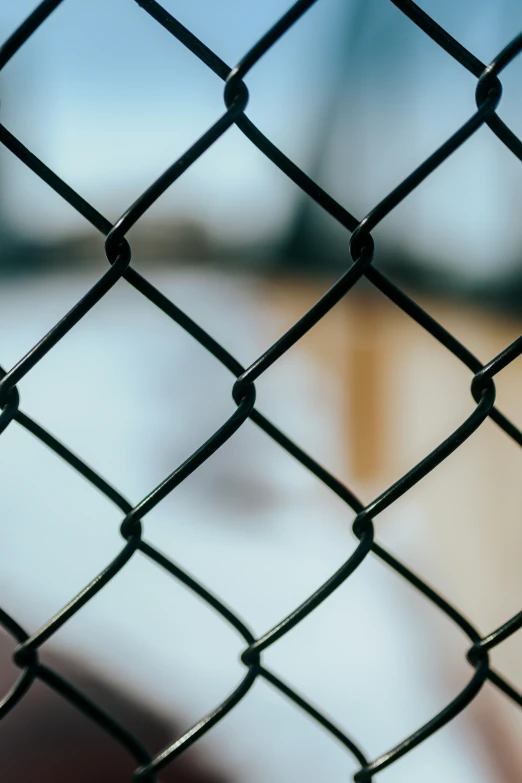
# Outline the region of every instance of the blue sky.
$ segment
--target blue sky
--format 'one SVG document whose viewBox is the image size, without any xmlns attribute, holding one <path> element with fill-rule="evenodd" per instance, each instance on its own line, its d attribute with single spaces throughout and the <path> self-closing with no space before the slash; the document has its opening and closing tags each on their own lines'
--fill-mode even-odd
<svg viewBox="0 0 522 783">
<path fill-rule="evenodd" d="M 7 66 L 2 77 L 2 121 L 29 147 L 112 220 L 222 113 L 223 107 L 221 81 L 154 22 L 131 0 L 66 0 Z M 415 28 L 388 0 L 370 0 L 364 26 L 354 41 L 349 27 L 360 0 L 320 0 L 247 77 L 251 98 L 247 114 L 293 159 L 307 170 L 312 163 L 320 114 L 328 100 L 328 88 L 346 54 L 352 59 L 341 80 L 341 105 L 330 139 L 320 182 L 360 217 L 473 113 L 475 80 Z M 458 263 L 466 274 L 488 274 L 494 252 L 496 267 L 510 264 L 519 247 L 520 166 L 485 129 L 398 209 L 381 229 L 399 243 L 404 242 L 452 268 Z M 298 197 L 296 189 L 234 128 L 175 184 L 151 211 L 151 218 L 195 216 L 205 221 L 214 234 L 261 239 L 284 230 Z M 165 7 L 232 65 L 288 7 L 286 0 L 265 0 L 261 4 L 239 0 L 165 0 Z M 456 5 L 448 0 L 431 0 L 421 5 L 482 60 L 490 60 L 522 27 L 522 7 L 514 0 L 467 0 Z M 7 153 L 3 153 L 4 191 L 11 220 L 25 231 L 53 234 L 83 229 L 83 221 Z M 522 63 L 516 60 L 503 76 L 504 96 L 499 112 L 515 128 L 521 127 L 518 94 Z M 5 38 L 35 5 L 31 0 L 0 4 L 0 26 Z"/>
</svg>

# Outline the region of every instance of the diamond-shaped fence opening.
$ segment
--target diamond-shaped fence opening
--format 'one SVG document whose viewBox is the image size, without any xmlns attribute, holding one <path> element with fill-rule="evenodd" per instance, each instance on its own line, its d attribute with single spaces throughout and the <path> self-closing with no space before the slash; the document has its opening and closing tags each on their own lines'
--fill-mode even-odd
<svg viewBox="0 0 522 783">
<path fill-rule="evenodd" d="M 522 337 L 483 364 L 452 334 L 378 270 L 374 263 L 375 247 L 372 232 L 406 198 L 484 125 L 515 156 L 522 160 L 522 142 L 496 113 L 503 92 L 499 78 L 522 49 L 522 34 L 514 38 L 488 65 L 481 62 L 410 0 L 391 1 L 417 28 L 476 78 L 476 111 L 438 148 L 364 216 L 354 217 L 281 151 L 248 118 L 248 73 L 319 0 L 299 0 L 231 67 L 155 0 L 134 0 L 172 39 L 172 45 L 185 47 L 222 80 L 224 107 L 212 125 L 112 223 L 0 124 L 0 142 L 105 237 L 107 269 L 75 305 L 10 369 L 2 372 L 0 384 L 0 432 L 16 425 L 25 428 L 108 498 L 121 511 L 121 545 L 113 560 L 54 616 L 30 634 L 2 609 L 0 623 L 18 645 L 13 659 L 20 670 L 19 678 L 0 703 L 0 718 L 18 707 L 36 679 L 43 681 L 125 747 L 135 762 L 134 780 L 152 780 L 247 698 L 255 681 L 261 677 L 337 739 L 360 767 L 354 778 L 358 783 L 369 781 L 450 722 L 472 702 L 488 679 L 517 705 L 522 706 L 522 696 L 490 665 L 488 653 L 522 628 L 522 611 L 484 636 L 446 600 L 376 542 L 379 516 L 454 452 L 490 417 L 514 442 L 522 446 L 522 432 L 495 407 L 495 378 L 522 353 Z M 173 301 L 133 268 L 127 234 L 179 178 L 234 125 L 279 171 L 345 229 L 350 254 L 345 271 L 327 292 L 264 352 L 244 366 Z M 350 293 L 364 278 L 469 369 L 473 409 L 452 433 L 441 433 L 440 442 L 411 469 L 373 499 L 363 503 L 343 483 L 315 461 L 260 412 L 264 400 L 256 398 L 256 381 L 344 298 L 349 307 Z M 123 279 L 191 336 L 230 372 L 230 389 L 236 408 L 196 450 L 134 504 L 21 409 L 17 384 Z M 220 598 L 146 540 L 147 515 L 233 436 L 249 419 L 345 503 L 353 521 L 354 547 L 340 567 L 290 614 L 258 636 Z M 379 558 L 449 617 L 469 637 L 469 681 L 450 703 L 394 748 L 384 748 L 378 758 L 368 758 L 358 745 L 356 725 L 349 736 L 265 666 L 263 653 L 303 622 L 370 557 Z M 224 701 L 192 727 L 153 756 L 123 726 L 42 662 L 38 653 L 52 637 L 135 558 L 146 557 L 208 604 L 242 637 L 244 672 Z M 7 64 L 47 20 L 63 0 L 44 0 L 0 48 L 0 68 Z"/>
</svg>

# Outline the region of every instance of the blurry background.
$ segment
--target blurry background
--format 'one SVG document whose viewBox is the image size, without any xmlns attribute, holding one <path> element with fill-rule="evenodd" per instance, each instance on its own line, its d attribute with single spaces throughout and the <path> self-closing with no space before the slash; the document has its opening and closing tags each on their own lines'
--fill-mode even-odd
<svg viewBox="0 0 522 783">
<path fill-rule="evenodd" d="M 251 99 L 246 113 L 277 146 L 360 219 L 474 112 L 475 79 L 386 1 L 322 0 L 253 69 L 247 80 Z M 2 123 L 111 222 L 223 112 L 222 82 L 131 0 L 66 0 L 4 69 L 0 77 Z M 134 266 L 247 365 L 313 304 L 349 263 L 348 234 L 302 194 L 234 127 L 164 194 L 130 233 Z M 257 383 L 259 409 L 368 502 L 445 438 L 473 410 L 468 370 L 364 281 Z M 21 407 L 136 503 L 208 437 L 233 410 L 231 376 L 209 354 L 122 280 L 20 383 Z M 235 437 L 145 519 L 145 536 L 225 600 L 260 636 L 315 590 L 354 550 L 351 511 L 248 421 Z M 467 641 L 448 619 L 380 563 L 370 558 L 324 605 L 266 653 L 266 663 L 343 727 L 372 759 L 397 743 L 446 705 L 471 677 L 464 659 Z M 485 362 L 520 334 L 522 296 L 520 206 L 522 191 L 518 162 L 485 127 L 376 228 L 376 263 Z M 158 714 L 176 736 L 221 701 L 242 678 L 241 641 L 219 617 L 154 565 L 136 555 L 120 574 L 45 645 L 65 665 L 82 667 Z M 486 634 L 519 610 L 522 593 L 519 458 L 516 445 L 488 420 L 462 448 L 377 520 L 377 538 L 448 597 Z M 3 522 L 0 579 L 3 606 L 31 633 L 82 588 L 120 550 L 119 512 L 55 456 L 13 423 L 0 439 Z M 1 365 L 9 369 L 107 269 L 102 236 L 4 148 L 0 152 Z M 237 708 L 190 752 L 227 781 L 346 781 L 357 767 L 345 751 L 267 685 L 259 681 Z M 489 686 L 463 715 L 380 776 L 389 783 L 422 780 L 519 781 L 522 775 L 516 708 Z M 232 66 L 287 9 L 285 0 L 165 2 L 165 7 Z M 431 1 L 421 7 L 486 63 L 522 28 L 522 8 L 515 0 Z M 522 121 L 519 98 L 520 61 L 516 59 L 502 75 L 504 91 L 499 114 L 517 133 Z M 517 362 L 499 375 L 498 407 L 520 425 Z M 494 664 L 522 688 L 521 641 L 516 635 L 492 653 Z M 3 40 L 34 7 L 30 0 L 0 3 Z"/>
</svg>

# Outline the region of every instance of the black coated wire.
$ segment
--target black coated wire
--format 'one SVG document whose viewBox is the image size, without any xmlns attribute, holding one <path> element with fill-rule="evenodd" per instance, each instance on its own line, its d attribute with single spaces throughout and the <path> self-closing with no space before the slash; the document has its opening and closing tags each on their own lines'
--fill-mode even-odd
<svg viewBox="0 0 522 783">
<path fill-rule="evenodd" d="M 521 707 L 522 695 L 489 665 L 488 652 L 522 627 L 522 611 L 486 636 L 481 636 L 468 620 L 439 594 L 375 541 L 374 519 L 452 454 L 489 417 L 517 443 L 522 446 L 522 432 L 495 407 L 494 377 L 522 353 L 522 336 L 484 366 L 462 343 L 375 267 L 372 230 L 484 124 L 522 161 L 522 142 L 495 113 L 503 94 L 498 75 L 522 51 L 522 35 L 515 37 L 487 67 L 410 0 L 391 0 L 398 9 L 477 79 L 476 96 L 477 111 L 419 166 L 359 221 L 282 153 L 245 115 L 249 94 L 243 79 L 258 61 L 317 0 L 298 0 L 232 69 L 155 0 L 134 0 L 142 9 L 213 71 L 224 83 L 225 110 L 221 117 L 112 224 L 0 124 L 0 142 L 105 236 L 105 249 L 109 267 L 99 280 L 41 340 L 8 371 L 0 370 L 0 434 L 15 420 L 121 510 L 124 546 L 108 566 L 51 619 L 30 635 L 0 608 L 0 624 L 18 644 L 13 660 L 22 669 L 18 680 L 0 701 L 0 719 L 18 704 L 37 678 L 75 706 L 126 748 L 138 765 L 133 779 L 147 782 L 226 716 L 246 695 L 258 677 L 263 678 L 338 740 L 361 766 L 353 780 L 364 783 L 430 737 L 463 710 L 474 699 L 487 679 Z M 351 234 L 347 271 L 300 320 L 245 368 L 218 342 L 131 266 L 131 250 L 125 235 L 165 191 L 234 124 L 279 169 Z M 472 371 L 471 392 L 476 405 L 469 417 L 407 473 L 368 504 L 363 504 L 345 485 L 300 448 L 256 408 L 255 381 L 325 316 L 363 276 Z M 237 408 L 223 425 L 201 446 L 134 507 L 99 474 L 20 409 L 17 383 L 123 278 L 230 370 L 235 380 L 231 391 Z M 296 609 L 257 639 L 243 621 L 195 578 L 142 538 L 143 518 L 233 435 L 248 418 L 345 502 L 354 514 L 355 547 L 345 563 Z M 262 652 L 292 630 L 343 583 L 370 553 L 382 560 L 434 604 L 471 640 L 467 658 L 474 670 L 468 683 L 443 710 L 395 747 L 370 762 L 356 743 L 310 702 L 262 665 Z M 222 616 L 246 642 L 241 658 L 247 672 L 231 694 L 210 713 L 153 757 L 127 730 L 54 671 L 39 662 L 38 649 L 116 575 L 137 552 L 156 563 Z M 64 0 L 44 0 L 0 48 L 0 70 L 5 65 Z"/>
</svg>

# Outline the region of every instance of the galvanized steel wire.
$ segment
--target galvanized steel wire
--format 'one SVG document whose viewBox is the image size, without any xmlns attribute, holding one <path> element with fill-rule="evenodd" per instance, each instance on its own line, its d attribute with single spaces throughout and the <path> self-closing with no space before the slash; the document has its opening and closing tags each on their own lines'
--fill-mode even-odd
<svg viewBox="0 0 522 783">
<path fill-rule="evenodd" d="M 21 672 L 18 680 L 0 702 L 0 719 L 18 704 L 38 678 L 93 720 L 125 748 L 136 761 L 135 781 L 156 781 L 158 773 L 228 714 L 246 695 L 257 678 L 263 678 L 334 736 L 361 765 L 353 780 L 364 783 L 414 749 L 466 708 L 488 679 L 521 707 L 522 695 L 490 666 L 488 652 L 522 627 L 522 611 L 485 637 L 452 605 L 375 541 L 376 517 L 431 472 L 490 417 L 513 440 L 522 446 L 522 432 L 495 407 L 494 377 L 522 353 L 522 336 L 484 365 L 462 343 L 375 267 L 372 230 L 484 124 L 521 161 L 522 142 L 495 113 L 503 94 L 499 75 L 522 50 L 522 34 L 515 37 L 489 65 L 481 62 L 410 0 L 389 0 L 445 52 L 476 77 L 476 112 L 362 219 L 356 218 L 280 151 L 245 114 L 249 96 L 245 78 L 250 70 L 318 0 L 300 0 L 231 68 L 155 0 L 133 0 L 178 42 L 188 49 L 224 82 L 224 112 L 212 126 L 177 160 L 112 224 L 26 147 L 4 125 L 0 125 L 0 142 L 104 235 L 108 269 L 79 302 L 10 370 L 2 372 L 0 383 L 0 434 L 14 422 L 29 431 L 121 510 L 122 549 L 100 574 L 43 626 L 30 634 L 0 608 L 0 625 L 19 643 L 13 658 Z M 179 177 L 234 124 L 272 163 L 347 230 L 347 270 L 304 316 L 252 363 L 244 368 L 225 348 L 131 266 L 131 249 L 126 237 L 130 229 Z M 476 405 L 470 416 L 414 467 L 372 501 L 364 504 L 340 481 L 308 455 L 257 409 L 255 381 L 339 302 L 364 277 L 471 371 L 470 390 Z M 203 346 L 233 374 L 232 394 L 237 407 L 229 419 L 201 446 L 134 507 L 101 476 L 19 408 L 18 382 L 123 278 Z M 227 606 L 179 566 L 144 540 L 144 520 L 148 513 L 235 434 L 248 418 L 342 499 L 354 513 L 353 530 L 357 545 L 344 564 L 301 605 L 258 639 Z M 464 689 L 439 713 L 396 746 L 370 761 L 353 739 L 263 665 L 262 654 L 324 602 L 370 555 L 380 558 L 432 602 L 469 637 L 470 680 Z M 241 636 L 246 644 L 241 657 L 246 672 L 234 691 L 215 709 L 154 757 L 123 727 L 58 674 L 39 661 L 39 649 L 137 555 L 151 559 L 219 613 Z M 1 70 L 64 0 L 44 0 L 0 48 Z"/>
</svg>

